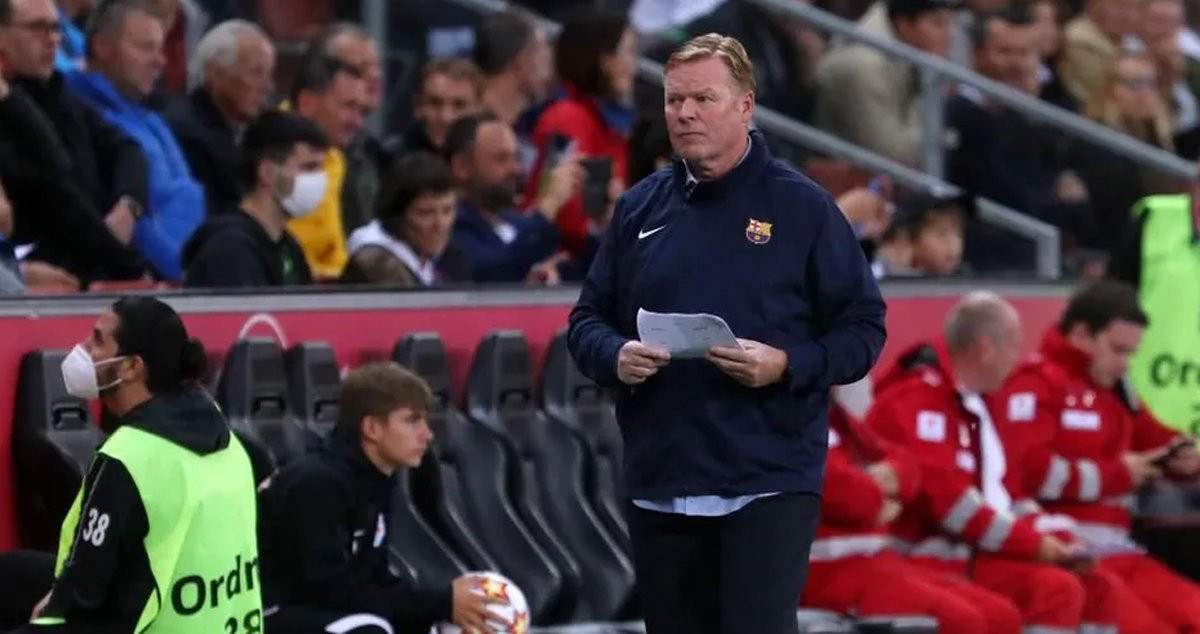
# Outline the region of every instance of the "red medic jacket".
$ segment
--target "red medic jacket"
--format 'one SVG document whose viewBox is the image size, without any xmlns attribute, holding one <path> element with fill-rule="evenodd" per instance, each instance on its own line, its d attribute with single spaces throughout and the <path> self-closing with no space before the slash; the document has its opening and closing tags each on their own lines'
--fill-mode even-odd
<svg viewBox="0 0 1200 634">
<path fill-rule="evenodd" d="M 866 418 L 867 425 L 887 440 L 905 447 L 916 458 L 922 477 L 921 494 L 907 507 L 893 526 L 893 534 L 908 544 L 908 556 L 964 573 L 974 549 L 1029 559 L 1036 556 L 1042 537 L 1034 528 L 1034 518 L 1017 518 L 1007 509 L 998 509 L 985 501 L 982 491 L 979 418 L 968 406 L 968 400 L 956 388 L 956 380 L 943 341 L 916 345 L 901 354 L 895 367 L 888 370 L 877 384 L 874 404 Z M 980 403 L 974 410 L 987 412 L 987 407 Z M 1000 481 L 994 487 L 1002 489 Z"/>
<path fill-rule="evenodd" d="M 1128 531 L 1133 489 L 1132 478 L 1121 458 L 1125 452 L 1150 450 L 1168 444 L 1180 435 L 1157 421 L 1147 410 L 1134 408 L 1121 389 L 1104 389 L 1095 385 L 1089 375 L 1090 356 L 1068 344 L 1055 328 L 1045 334 L 1040 352 L 1019 366 L 993 401 L 993 412 L 1008 452 L 1022 468 L 1009 475 L 1018 479 L 1009 486 L 1027 497 L 1035 499 L 1049 512 L 1070 515 L 1083 526 L 1093 524 Z"/>
<path fill-rule="evenodd" d="M 863 470 L 867 465 L 886 460 L 895 471 L 899 486 L 896 500 L 906 505 L 919 493 L 920 473 L 916 463 L 906 451 L 885 441 L 834 402 L 829 415 L 829 450 L 821 499 L 820 522 L 810 555 L 812 563 L 831 562 L 848 557 L 874 555 L 893 546 L 889 525 L 876 524 L 886 498 L 879 484 Z"/>
</svg>

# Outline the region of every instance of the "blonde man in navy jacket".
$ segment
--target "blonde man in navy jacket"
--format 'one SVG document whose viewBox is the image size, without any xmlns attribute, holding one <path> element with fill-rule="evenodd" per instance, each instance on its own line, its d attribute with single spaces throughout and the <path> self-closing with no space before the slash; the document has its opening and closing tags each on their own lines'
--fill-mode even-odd
<svg viewBox="0 0 1200 634">
<path fill-rule="evenodd" d="M 797 633 L 795 609 L 804 583 L 826 452 L 829 388 L 864 377 L 883 346 L 885 305 L 853 232 L 830 196 L 806 177 L 770 157 L 762 136 L 749 130 L 754 108 L 754 73 L 740 42 L 712 33 L 687 42 L 670 57 L 665 70 L 665 118 L 677 157 L 673 166 L 650 175 L 622 197 L 570 319 L 569 348 L 582 371 L 601 384 L 620 387 L 616 411 L 624 436 L 627 486 L 631 497 L 630 526 L 641 595 L 649 634 Z M 740 348 L 712 348 L 705 359 L 670 359 L 666 352 L 637 341 L 637 309 L 666 312 L 705 312 L 722 316 L 740 339 Z"/>
</svg>

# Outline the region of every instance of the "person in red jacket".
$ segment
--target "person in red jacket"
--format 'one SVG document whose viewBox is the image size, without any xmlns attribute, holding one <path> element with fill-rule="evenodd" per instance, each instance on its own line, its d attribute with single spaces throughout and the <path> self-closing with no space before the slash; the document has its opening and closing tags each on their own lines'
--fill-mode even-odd
<svg viewBox="0 0 1200 634">
<path fill-rule="evenodd" d="M 809 580 L 801 603 L 805 606 L 860 616 L 916 614 L 936 617 L 940 631 L 961 634 L 1018 634 L 1021 630 L 1021 616 L 1012 602 L 958 577 L 914 566 L 893 550 L 889 525 L 905 506 L 917 498 L 920 485 L 920 468 L 908 453 L 882 440 L 836 403 L 831 408 L 829 420 L 829 448 L 820 511 L 820 523 L 810 553 Z"/>
<path fill-rule="evenodd" d="M 1107 576 L 1091 573 L 1077 575 L 1063 567 L 1078 561 L 1081 544 L 1039 529 L 1037 516 L 1015 517 L 1005 483 L 1007 459 L 983 397 L 1000 387 L 1020 358 L 1021 336 L 1020 317 L 1012 306 L 995 294 L 983 292 L 968 295 L 951 310 L 943 337 L 933 344 L 918 344 L 902 354 L 896 367 L 886 372 L 877 385 L 876 400 L 865 421 L 884 438 L 907 448 L 916 458 L 923 474 L 921 495 L 902 512 L 893 529 L 915 564 L 963 576 L 1011 600 L 1018 606 L 1028 631 L 1073 632 L 1085 625 L 1094 631 L 1111 630 L 1116 621 L 1114 586 Z"/>
<path fill-rule="evenodd" d="M 555 44 L 555 61 L 564 95 L 546 107 L 535 124 L 532 140 L 539 153 L 526 190 L 530 202 L 539 196 L 548 160 L 562 155 L 565 148 L 555 147 L 555 139 L 568 139 L 576 154 L 585 160 L 610 159 L 612 180 L 607 192 L 619 192 L 626 182 L 628 137 L 634 121 L 634 112 L 627 104 L 631 102 L 636 66 L 636 36 L 625 15 L 588 8 L 565 22 Z M 582 194 L 577 194 L 562 209 L 555 219 L 563 235 L 563 246 L 570 255 L 578 257 L 583 254 L 594 225 L 584 211 Z"/>
<path fill-rule="evenodd" d="M 1129 535 L 1133 491 L 1143 483 L 1164 475 L 1194 478 L 1200 466 L 1195 444 L 1158 422 L 1147 410 L 1137 408 L 1122 379 L 1148 321 L 1131 286 L 1103 280 L 1083 289 L 1071 299 L 1057 327 L 1047 331 L 1038 354 L 1017 368 L 993 403 L 1007 451 L 1022 468 L 1012 476 L 1018 483 L 1013 488 L 1038 503 L 1025 506 L 1071 517 L 1077 522 L 1073 530 L 1099 559 L 1099 568 L 1115 574 L 1127 585 L 1120 607 L 1120 632 L 1137 633 L 1200 632 L 1200 588 L 1153 559 Z"/>
</svg>

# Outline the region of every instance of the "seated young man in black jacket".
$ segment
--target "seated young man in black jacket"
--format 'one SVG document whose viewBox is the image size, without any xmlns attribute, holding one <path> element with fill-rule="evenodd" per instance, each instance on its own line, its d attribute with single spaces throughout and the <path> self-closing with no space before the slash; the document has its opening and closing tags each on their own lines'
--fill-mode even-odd
<svg viewBox="0 0 1200 634">
<path fill-rule="evenodd" d="M 407 632 L 426 634 L 434 622 L 451 621 L 468 631 L 488 631 L 485 621 L 489 614 L 484 597 L 472 591 L 480 581 L 462 576 L 442 588 L 411 588 L 389 571 L 387 527 L 395 470 L 418 466 L 432 437 L 426 417 L 434 395 L 422 379 L 393 363 L 375 363 L 352 370 L 341 383 L 338 421 L 325 448 L 284 469 L 270 480 L 260 494 L 259 538 L 260 562 L 267 630 L 278 634 Z"/>
</svg>

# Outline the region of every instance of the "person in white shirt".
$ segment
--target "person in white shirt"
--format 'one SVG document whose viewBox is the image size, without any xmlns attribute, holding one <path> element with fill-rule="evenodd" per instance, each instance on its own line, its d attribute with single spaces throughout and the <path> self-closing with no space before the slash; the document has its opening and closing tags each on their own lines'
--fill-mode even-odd
<svg viewBox="0 0 1200 634">
<path fill-rule="evenodd" d="M 348 243 L 350 259 L 341 279 L 345 283 L 427 287 L 471 281 L 470 265 L 464 253 L 449 241 L 456 217 L 455 198 L 450 170 L 438 156 L 424 152 L 411 152 L 396 162 L 383 184 L 375 219 L 352 234 Z"/>
</svg>

